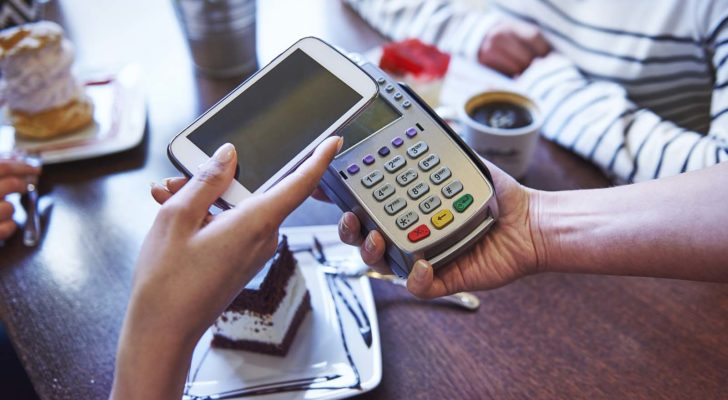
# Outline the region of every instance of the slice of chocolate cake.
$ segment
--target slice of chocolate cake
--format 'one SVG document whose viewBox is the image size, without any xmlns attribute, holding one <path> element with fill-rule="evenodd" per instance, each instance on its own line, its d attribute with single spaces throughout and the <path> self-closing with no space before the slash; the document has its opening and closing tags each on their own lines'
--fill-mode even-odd
<svg viewBox="0 0 728 400">
<path fill-rule="evenodd" d="M 285 356 L 307 312 L 311 309 L 310 298 L 303 276 L 292 253 L 289 249 L 286 236 L 282 236 L 277 250 L 274 256 L 243 290 L 217 320 L 213 327 L 213 346 L 218 347 L 252 351 L 281 356 Z"/>
</svg>

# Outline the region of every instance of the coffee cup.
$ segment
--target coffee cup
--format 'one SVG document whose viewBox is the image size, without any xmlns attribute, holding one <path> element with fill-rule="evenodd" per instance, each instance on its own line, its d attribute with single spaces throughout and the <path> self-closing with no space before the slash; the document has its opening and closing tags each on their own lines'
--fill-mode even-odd
<svg viewBox="0 0 728 400">
<path fill-rule="evenodd" d="M 460 133 L 466 143 L 479 154 L 502 169 L 513 177 L 520 178 L 525 175 L 534 152 L 543 119 L 539 109 L 535 102 L 527 97 L 518 93 L 506 91 L 489 91 L 470 96 L 460 108 L 458 118 L 461 125 Z"/>
</svg>

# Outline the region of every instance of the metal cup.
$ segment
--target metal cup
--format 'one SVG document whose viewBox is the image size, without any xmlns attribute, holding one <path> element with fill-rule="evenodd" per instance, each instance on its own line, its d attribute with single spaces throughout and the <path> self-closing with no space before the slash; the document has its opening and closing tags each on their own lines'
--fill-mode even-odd
<svg viewBox="0 0 728 400">
<path fill-rule="evenodd" d="M 210 77 L 219 78 L 226 78 L 244 75 L 257 69 L 256 44 L 256 0 L 173 0 L 174 7 L 178 18 L 186 35 L 194 63 L 199 70 Z"/>
</svg>

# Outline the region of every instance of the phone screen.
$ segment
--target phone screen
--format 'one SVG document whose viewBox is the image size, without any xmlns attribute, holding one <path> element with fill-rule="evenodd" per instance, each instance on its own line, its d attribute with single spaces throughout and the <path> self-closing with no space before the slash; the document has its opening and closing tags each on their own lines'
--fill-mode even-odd
<svg viewBox="0 0 728 400">
<path fill-rule="evenodd" d="M 237 180 L 252 193 L 268 180 L 363 98 L 357 92 L 301 50 L 297 49 L 197 128 L 187 137 L 210 157 L 221 144 L 229 142 L 235 146 L 238 156 L 239 175 Z"/>
</svg>

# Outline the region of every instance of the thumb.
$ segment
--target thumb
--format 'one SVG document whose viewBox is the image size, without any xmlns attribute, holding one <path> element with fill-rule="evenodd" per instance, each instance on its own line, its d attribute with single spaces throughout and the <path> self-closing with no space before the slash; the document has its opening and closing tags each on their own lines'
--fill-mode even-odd
<svg viewBox="0 0 728 400">
<path fill-rule="evenodd" d="M 339 137 L 330 137 L 323 141 L 315 150 L 313 154 L 292 173 L 281 181 L 268 191 L 264 195 L 272 213 L 272 217 L 278 222 L 282 221 L 315 190 L 328 166 L 343 144 L 343 139 Z"/>
<path fill-rule="evenodd" d="M 414 295 L 419 298 L 426 299 L 431 299 L 436 297 L 440 297 L 447 294 L 447 290 L 442 279 L 434 277 L 434 271 L 432 265 L 427 261 L 423 259 L 419 259 L 414 265 L 407 280 L 407 289 Z"/>
<path fill-rule="evenodd" d="M 224 193 L 232 181 L 237 160 L 235 148 L 232 144 L 226 143 L 217 149 L 211 158 L 200 166 L 199 170 L 166 204 L 171 204 L 176 209 L 182 210 L 186 214 L 184 218 L 197 227 L 207 215 L 209 207 Z"/>
</svg>

